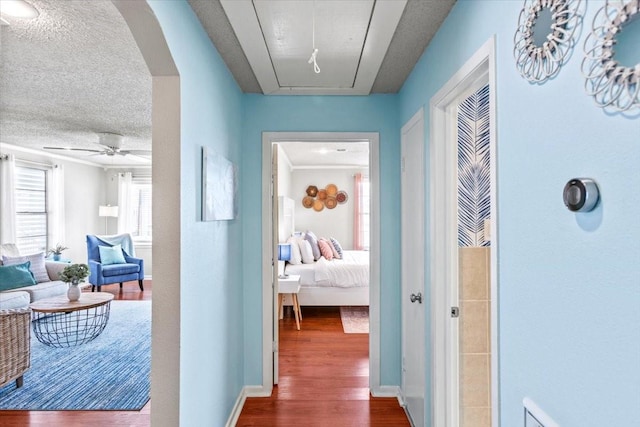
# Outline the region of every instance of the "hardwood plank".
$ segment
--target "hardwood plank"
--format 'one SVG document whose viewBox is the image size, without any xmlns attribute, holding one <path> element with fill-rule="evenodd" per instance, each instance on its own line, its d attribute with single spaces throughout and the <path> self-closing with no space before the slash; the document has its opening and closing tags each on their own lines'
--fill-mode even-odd
<svg viewBox="0 0 640 427">
<path fill-rule="evenodd" d="M 405 414 L 395 398 L 374 398 L 370 395 L 368 385 L 368 334 L 344 334 L 338 307 L 302 307 L 303 317 L 300 331 L 296 331 L 294 319 L 289 312 L 279 324 L 280 341 L 279 346 L 280 350 L 279 383 L 269 398 L 247 398 L 236 426 L 319 426 L 343 427 L 366 426 L 410 426 Z"/>
</svg>

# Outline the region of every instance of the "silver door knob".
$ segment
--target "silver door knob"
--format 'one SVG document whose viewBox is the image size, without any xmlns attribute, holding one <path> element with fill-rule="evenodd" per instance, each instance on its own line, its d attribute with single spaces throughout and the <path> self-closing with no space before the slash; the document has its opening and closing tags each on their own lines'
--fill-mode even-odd
<svg viewBox="0 0 640 427">
<path fill-rule="evenodd" d="M 410 301 L 413 303 L 417 302 L 416 301 L 421 304 L 422 302 L 422 294 L 419 292 L 418 294 L 414 294 L 412 293 L 410 297 Z"/>
</svg>

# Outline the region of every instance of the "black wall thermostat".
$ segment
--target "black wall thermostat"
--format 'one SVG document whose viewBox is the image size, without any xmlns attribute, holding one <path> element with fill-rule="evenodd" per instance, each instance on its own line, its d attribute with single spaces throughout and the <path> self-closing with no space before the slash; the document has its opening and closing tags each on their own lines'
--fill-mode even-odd
<svg viewBox="0 0 640 427">
<path fill-rule="evenodd" d="M 567 182 L 564 188 L 563 197 L 565 204 L 570 211 L 577 212 L 587 212 L 593 210 L 599 199 L 599 192 L 595 181 L 589 178 L 574 178 Z"/>
</svg>

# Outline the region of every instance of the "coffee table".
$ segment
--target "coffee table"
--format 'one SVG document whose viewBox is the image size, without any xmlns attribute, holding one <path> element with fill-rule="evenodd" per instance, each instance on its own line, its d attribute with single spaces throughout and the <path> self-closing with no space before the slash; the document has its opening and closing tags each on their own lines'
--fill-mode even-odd
<svg viewBox="0 0 640 427">
<path fill-rule="evenodd" d="M 79 300 L 70 302 L 66 295 L 42 299 L 31 304 L 33 330 L 36 337 L 41 343 L 53 347 L 60 348 L 76 346 L 89 342 L 99 336 L 106 326 L 109 318 L 110 308 L 110 303 L 113 299 L 113 294 L 102 292 L 95 292 L 91 293 L 82 293 Z"/>
</svg>

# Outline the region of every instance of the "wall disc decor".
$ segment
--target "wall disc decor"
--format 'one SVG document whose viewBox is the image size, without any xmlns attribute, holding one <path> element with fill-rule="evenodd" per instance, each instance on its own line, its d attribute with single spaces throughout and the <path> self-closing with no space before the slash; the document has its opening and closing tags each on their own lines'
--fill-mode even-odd
<svg viewBox="0 0 640 427">
<path fill-rule="evenodd" d="M 588 95 L 592 96 L 598 106 L 611 111 L 626 111 L 633 110 L 637 112 L 640 107 L 640 62 L 637 53 L 637 36 L 640 23 L 640 0 L 617 0 L 608 2 L 595 14 L 590 34 L 586 38 L 584 47 L 585 55 L 582 62 L 582 72 L 585 78 L 585 89 Z"/>
<path fill-rule="evenodd" d="M 570 55 L 576 42 L 574 35 L 582 23 L 581 0 L 524 0 L 524 4 L 519 16 L 517 29 L 514 36 L 514 56 L 518 70 L 525 79 L 533 83 L 542 83 L 557 74 L 562 65 Z"/>
</svg>

